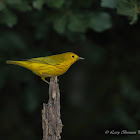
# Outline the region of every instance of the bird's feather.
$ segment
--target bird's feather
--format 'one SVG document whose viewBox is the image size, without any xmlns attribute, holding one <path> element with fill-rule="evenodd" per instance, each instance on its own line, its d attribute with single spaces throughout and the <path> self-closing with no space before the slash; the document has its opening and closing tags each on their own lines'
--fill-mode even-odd
<svg viewBox="0 0 140 140">
<path fill-rule="evenodd" d="M 29 62 L 40 63 L 51 65 L 60 65 L 61 62 L 64 62 L 59 60 L 60 59 L 52 59 L 51 56 L 47 56 L 49 57 L 43 57 L 33 58 L 28 60 Z"/>
</svg>

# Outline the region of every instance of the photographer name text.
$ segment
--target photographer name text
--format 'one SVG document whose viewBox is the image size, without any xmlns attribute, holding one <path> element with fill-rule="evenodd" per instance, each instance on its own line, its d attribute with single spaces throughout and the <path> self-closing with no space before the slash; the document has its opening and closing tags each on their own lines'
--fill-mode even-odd
<svg viewBox="0 0 140 140">
<path fill-rule="evenodd" d="M 115 130 L 107 130 L 106 129 L 105 134 L 116 135 L 133 135 L 140 134 L 140 130 L 134 131 L 123 130 L 119 131 Z"/>
</svg>

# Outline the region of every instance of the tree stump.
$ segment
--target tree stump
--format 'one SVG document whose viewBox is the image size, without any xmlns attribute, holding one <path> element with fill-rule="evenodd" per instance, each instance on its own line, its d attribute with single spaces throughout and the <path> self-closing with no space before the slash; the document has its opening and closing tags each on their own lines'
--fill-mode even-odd
<svg viewBox="0 0 140 140">
<path fill-rule="evenodd" d="M 42 122 L 43 136 L 43 140 L 57 140 L 61 139 L 61 136 L 60 135 L 62 131 L 62 122 L 60 118 L 60 95 L 59 86 L 57 82 L 57 77 L 53 77 L 50 79 L 49 90 L 49 97 L 48 104 L 44 103 L 43 102 L 42 117 Z"/>
</svg>

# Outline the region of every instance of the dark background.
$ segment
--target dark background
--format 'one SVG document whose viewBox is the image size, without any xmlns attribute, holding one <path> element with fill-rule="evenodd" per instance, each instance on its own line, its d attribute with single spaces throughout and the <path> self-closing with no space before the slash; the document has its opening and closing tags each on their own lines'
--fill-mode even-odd
<svg viewBox="0 0 140 140">
<path fill-rule="evenodd" d="M 61 116 L 64 127 L 63 126 L 62 140 L 66 140 L 70 139 L 75 140 L 87 139 L 122 140 L 133 140 L 140 139 L 138 133 L 134 135 L 122 134 L 118 135 L 114 134 L 105 134 L 106 130 L 113 131 L 120 131 L 124 130 L 137 132 L 140 128 L 140 29 L 138 17 L 139 11 L 139 0 L 66 0 L 68 1 L 60 0 L 6 0 L 0 2 L 0 140 L 42 140 L 42 126 L 41 116 L 42 104 L 48 102 L 48 89 L 49 85 L 44 82 L 30 71 L 24 68 L 17 66 L 4 64 L 6 60 L 18 60 L 55 54 L 71 51 L 86 59 L 77 62 L 63 75 L 59 77 L 59 82 L 61 94 Z"/>
</svg>

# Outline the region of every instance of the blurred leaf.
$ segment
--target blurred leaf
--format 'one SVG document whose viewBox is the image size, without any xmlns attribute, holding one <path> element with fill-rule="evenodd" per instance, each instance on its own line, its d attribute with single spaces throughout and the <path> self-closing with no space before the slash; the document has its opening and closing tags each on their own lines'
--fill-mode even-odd
<svg viewBox="0 0 140 140">
<path fill-rule="evenodd" d="M 88 15 L 87 14 L 77 13 L 72 13 L 69 18 L 71 18 L 69 20 L 68 29 L 73 32 L 86 32 L 87 28 L 88 28 L 88 24 L 89 20 L 88 19 Z"/>
<path fill-rule="evenodd" d="M 102 7 L 115 8 L 117 9 L 117 13 L 120 15 L 126 16 L 131 20 L 130 24 L 133 24 L 137 21 L 138 17 L 139 10 L 138 9 L 139 5 L 137 0 L 102 0 L 101 3 L 101 5 Z"/>
<path fill-rule="evenodd" d="M 92 14 L 92 16 L 90 20 L 89 27 L 94 30 L 98 32 L 102 32 L 103 31 L 111 28 L 112 26 L 111 18 L 109 14 L 104 12 L 100 12 L 98 13 Z"/>
<path fill-rule="evenodd" d="M 116 6 L 118 2 L 118 0 L 102 0 L 101 2 L 101 6 L 104 7 L 112 8 L 116 8 Z"/>
<path fill-rule="evenodd" d="M 61 8 L 65 1 L 63 0 L 45 0 L 48 6 L 51 7 L 57 8 Z"/>
<path fill-rule="evenodd" d="M 39 10 L 41 10 L 43 6 L 43 4 L 46 2 L 43 0 L 35 0 L 33 3 L 33 7 Z"/>
<path fill-rule="evenodd" d="M 7 25 L 9 27 L 13 27 L 17 22 L 17 16 L 11 11 L 7 9 L 3 10 L 0 14 L 0 20 L 1 18 L 0 22 Z"/>
<path fill-rule="evenodd" d="M 117 7 L 117 13 L 121 15 L 128 16 L 131 20 L 131 24 L 135 23 L 137 21 L 138 17 L 137 8 L 138 10 L 137 5 L 137 0 L 118 0 Z"/>
<path fill-rule="evenodd" d="M 67 20 L 66 22 L 66 16 L 65 16 L 61 15 L 63 16 L 58 16 L 54 19 L 53 23 L 54 25 L 54 29 L 59 33 L 64 33 L 65 32 L 66 24 Z"/>
</svg>

